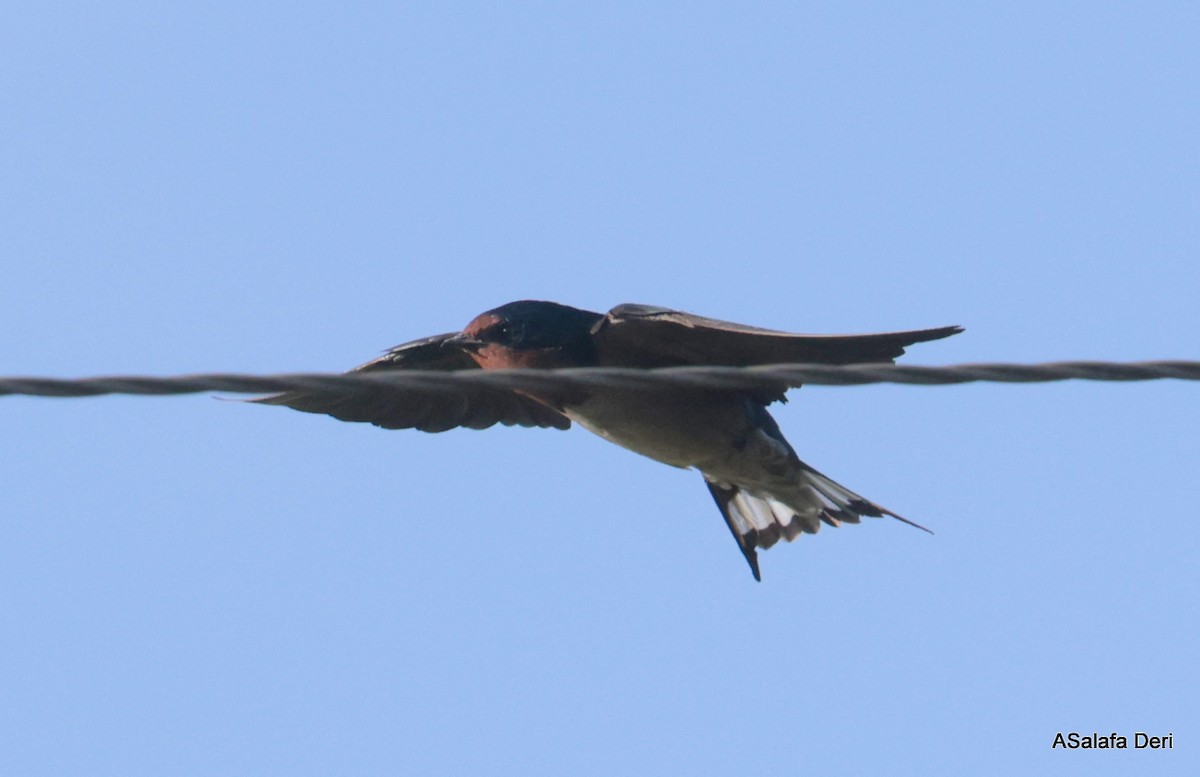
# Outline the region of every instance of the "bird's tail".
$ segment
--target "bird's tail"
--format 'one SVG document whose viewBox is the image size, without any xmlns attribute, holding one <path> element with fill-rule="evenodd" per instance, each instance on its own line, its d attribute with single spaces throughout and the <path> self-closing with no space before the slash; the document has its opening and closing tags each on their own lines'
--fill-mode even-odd
<svg viewBox="0 0 1200 777">
<path fill-rule="evenodd" d="M 801 463 L 801 474 L 785 489 L 773 489 L 771 494 L 755 492 L 738 485 L 706 479 L 706 483 L 729 528 L 751 568 L 756 580 L 761 580 L 756 549 L 770 547 L 782 539 L 790 542 L 802 533 L 816 534 L 822 522 L 837 528 L 843 523 L 859 523 L 862 517 L 879 517 L 888 516 L 927 532 L 932 533 L 926 528 L 866 499 L 805 464 Z"/>
</svg>

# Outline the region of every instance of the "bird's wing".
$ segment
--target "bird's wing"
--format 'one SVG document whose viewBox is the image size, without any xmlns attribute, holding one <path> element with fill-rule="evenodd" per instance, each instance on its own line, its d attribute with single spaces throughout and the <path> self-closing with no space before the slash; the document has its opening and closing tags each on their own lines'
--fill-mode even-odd
<svg viewBox="0 0 1200 777">
<path fill-rule="evenodd" d="M 744 366 L 780 363 L 846 364 L 892 362 L 910 344 L 943 338 L 962 331 L 961 327 L 954 326 L 923 330 L 857 335 L 813 335 L 788 333 L 717 320 L 659 307 L 625 303 L 612 309 L 592 330 L 601 366 L 651 367 L 686 365 Z"/>
<path fill-rule="evenodd" d="M 506 389 L 478 386 L 460 393 L 420 394 L 380 386 L 341 393 L 294 391 L 251 401 L 263 404 L 282 405 L 306 412 L 326 414 L 343 421 L 366 422 L 388 429 L 414 428 L 425 432 L 438 432 L 457 427 L 481 429 L 497 424 L 564 429 L 570 428 L 570 420 L 560 412 L 527 396 Z M 352 372 L 377 372 L 408 369 L 450 371 L 479 368 L 469 354 L 457 347 L 444 345 L 445 341 L 457 333 L 447 333 L 396 346 L 377 359 L 355 368 Z"/>
</svg>

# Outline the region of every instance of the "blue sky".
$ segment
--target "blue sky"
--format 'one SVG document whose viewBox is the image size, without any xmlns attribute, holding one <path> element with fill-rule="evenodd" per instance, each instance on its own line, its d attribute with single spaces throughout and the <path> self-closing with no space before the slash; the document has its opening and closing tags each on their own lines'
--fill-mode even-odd
<svg viewBox="0 0 1200 777">
<path fill-rule="evenodd" d="M 937 534 L 878 520 L 821 533 L 762 554 L 763 583 L 752 581 L 698 475 L 660 466 L 577 431 L 397 432 L 209 398 L 0 399 L 0 716 L 0 772 L 25 775 L 256 774 L 1164 774 L 1194 773 L 1200 728 L 1195 590 L 1200 407 L 1195 383 L 1077 384 L 1021 386 L 802 388 L 775 415 L 803 459 Z M 962 324 L 964 335 L 911 349 L 910 363 L 1199 358 L 1200 214 L 1200 14 L 1194 4 L 1001 3 L 512 5 L 37 3 L 0 10 L 0 247 L 0 373 L 46 375 L 348 369 L 398 342 L 459 328 L 480 311 L 517 298 L 546 298 L 594 309 L 640 301 L 791 331 L 854 332 Z M 1050 750 L 1057 731 L 1175 734 L 1168 752 Z"/>
</svg>

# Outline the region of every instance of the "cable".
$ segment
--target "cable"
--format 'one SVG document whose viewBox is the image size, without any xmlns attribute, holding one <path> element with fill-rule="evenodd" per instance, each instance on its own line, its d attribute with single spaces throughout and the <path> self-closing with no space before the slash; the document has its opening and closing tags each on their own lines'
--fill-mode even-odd
<svg viewBox="0 0 1200 777">
<path fill-rule="evenodd" d="M 1200 380 L 1200 361 L 1100 362 L 1078 361 L 1034 364 L 989 363 L 940 366 L 877 364 L 839 366 L 804 364 L 790 364 L 743 367 L 696 366 L 649 369 L 613 368 L 577 368 L 550 370 L 465 370 L 452 372 L 409 370 L 344 374 L 312 373 L 261 375 L 218 373 L 160 377 L 146 376 L 113 376 L 88 378 L 0 377 L 0 395 L 75 397 L 116 394 L 135 395 L 171 395 L 210 392 L 261 394 L 290 391 L 344 393 L 388 387 L 397 391 L 425 394 L 485 389 L 526 391 L 607 387 L 653 391 L 686 388 L 742 389 L 796 387 L 803 384 L 835 386 L 886 383 L 917 385 L 943 385 L 976 382 L 1032 383 L 1068 380 L 1139 381 L 1163 379 Z"/>
</svg>

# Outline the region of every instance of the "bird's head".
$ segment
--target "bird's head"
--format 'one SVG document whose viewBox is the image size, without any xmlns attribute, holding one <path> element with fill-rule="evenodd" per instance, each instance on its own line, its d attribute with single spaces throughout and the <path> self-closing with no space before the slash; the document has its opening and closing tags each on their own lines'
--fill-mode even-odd
<svg viewBox="0 0 1200 777">
<path fill-rule="evenodd" d="M 446 342 L 468 351 L 479 365 L 486 369 L 509 368 L 551 368 L 592 365 L 597 360 L 591 330 L 603 318 L 601 314 L 551 302 L 526 300 L 507 304 L 479 314 L 465 327 L 462 333 Z"/>
</svg>

